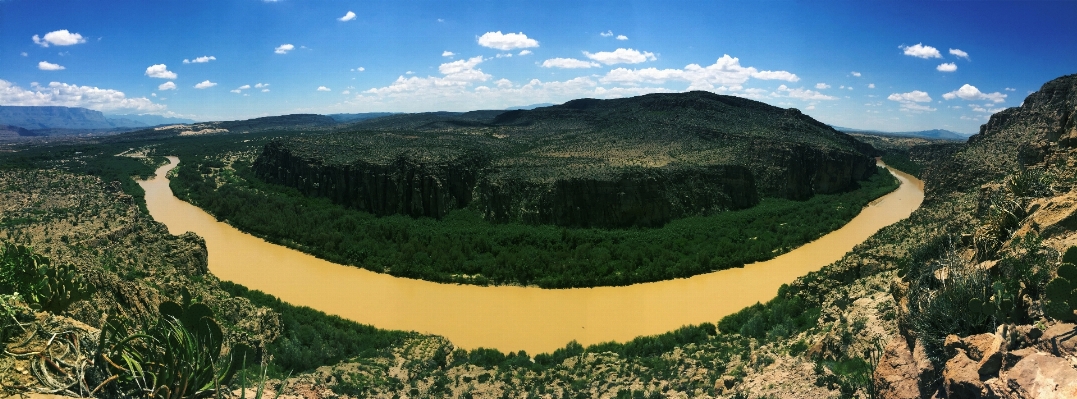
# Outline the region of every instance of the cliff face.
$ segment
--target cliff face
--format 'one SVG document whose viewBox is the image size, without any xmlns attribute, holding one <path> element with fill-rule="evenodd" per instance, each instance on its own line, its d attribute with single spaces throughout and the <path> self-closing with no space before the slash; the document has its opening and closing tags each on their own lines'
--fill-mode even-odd
<svg viewBox="0 0 1077 399">
<path fill-rule="evenodd" d="M 616 100 L 579 99 L 560 105 L 527 110 L 397 115 L 354 123 L 357 132 L 295 137 L 268 145 L 255 164 L 256 174 L 268 181 L 298 188 L 303 194 L 327 197 L 340 204 L 380 215 L 397 214 L 440 217 L 452 210 L 471 206 L 492 221 L 604 227 L 657 226 L 676 218 L 754 206 L 762 196 L 804 200 L 818 194 L 830 194 L 858 188 L 857 182 L 875 173 L 874 148 L 792 109 L 782 109 L 751 100 L 700 92 L 673 94 L 656 94 Z"/>
</svg>

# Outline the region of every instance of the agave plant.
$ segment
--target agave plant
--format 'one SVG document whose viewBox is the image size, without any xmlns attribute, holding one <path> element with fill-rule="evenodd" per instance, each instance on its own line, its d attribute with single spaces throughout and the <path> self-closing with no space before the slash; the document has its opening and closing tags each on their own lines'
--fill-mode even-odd
<svg viewBox="0 0 1077 399">
<path fill-rule="evenodd" d="M 253 351 L 244 344 L 234 345 L 229 353 L 222 353 L 224 336 L 210 309 L 202 303 L 191 303 L 186 294 L 182 305 L 172 302 L 164 302 L 159 306 L 160 318 L 155 325 L 143 331 L 132 328 L 125 322 L 111 316 L 101 332 L 101 341 L 97 357 L 108 376 L 98 389 L 109 386 L 109 390 L 121 396 L 176 399 L 185 398 L 202 398 L 212 396 L 230 382 L 237 371 L 249 360 L 253 359 Z"/>
</svg>

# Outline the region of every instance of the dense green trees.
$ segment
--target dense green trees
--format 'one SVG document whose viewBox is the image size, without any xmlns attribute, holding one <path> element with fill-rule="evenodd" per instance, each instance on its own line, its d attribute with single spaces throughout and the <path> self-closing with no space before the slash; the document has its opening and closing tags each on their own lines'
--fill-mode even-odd
<svg viewBox="0 0 1077 399">
<path fill-rule="evenodd" d="M 859 190 L 835 195 L 819 195 L 802 202 L 767 198 L 751 209 L 676 220 L 656 229 L 583 229 L 541 225 L 493 224 L 471 210 L 456 210 L 440 220 L 399 216 L 380 217 L 336 205 L 326 199 L 305 197 L 292 188 L 266 183 L 254 176 L 248 163 L 236 162 L 233 170 L 207 167 L 213 158 L 185 158 L 171 184 L 176 194 L 246 232 L 337 262 L 404 277 L 443 282 L 534 285 L 551 288 L 624 285 L 696 275 L 772 258 L 842 226 L 872 200 L 896 188 L 897 181 L 883 172 L 864 182 Z"/>
</svg>

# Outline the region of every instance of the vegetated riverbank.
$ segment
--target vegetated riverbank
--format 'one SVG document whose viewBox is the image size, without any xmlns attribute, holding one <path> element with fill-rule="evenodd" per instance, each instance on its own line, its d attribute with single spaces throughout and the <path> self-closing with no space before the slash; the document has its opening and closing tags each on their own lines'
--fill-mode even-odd
<svg viewBox="0 0 1077 399">
<path fill-rule="evenodd" d="M 593 229 L 490 223 L 471 210 L 456 210 L 441 220 L 395 216 L 379 217 L 335 204 L 326 199 L 308 197 L 291 188 L 263 182 L 252 173 L 249 160 L 209 158 L 187 160 L 177 170 L 170 184 L 178 197 L 192 203 L 245 232 L 306 252 L 327 260 L 396 276 L 443 282 L 485 285 L 531 285 L 547 288 L 617 286 L 691 276 L 769 259 L 813 240 L 849 222 L 867 203 L 897 188 L 897 180 L 887 173 L 879 173 L 861 183 L 860 189 L 840 194 L 818 195 L 806 201 L 767 198 L 754 208 L 676 220 L 658 228 L 612 229 Z"/>
</svg>

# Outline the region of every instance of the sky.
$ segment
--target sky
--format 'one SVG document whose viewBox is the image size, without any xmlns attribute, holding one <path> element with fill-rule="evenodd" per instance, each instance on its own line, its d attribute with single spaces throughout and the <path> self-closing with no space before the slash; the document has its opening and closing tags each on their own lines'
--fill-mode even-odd
<svg viewBox="0 0 1077 399">
<path fill-rule="evenodd" d="M 233 120 L 294 113 L 420 112 L 495 109 L 584 98 L 617 98 L 651 93 L 701 90 L 753 99 L 784 108 L 797 108 L 820 121 L 837 126 L 888 131 L 943 129 L 972 134 L 996 111 L 1020 105 L 1026 96 L 1051 79 L 1077 72 L 1077 1 L 970 1 L 926 2 L 736 1 L 630 1 L 450 2 L 262 0 L 163 1 L 0 0 L 0 105 L 52 105 L 85 107 L 111 114 L 154 114 L 201 120 Z"/>
</svg>

